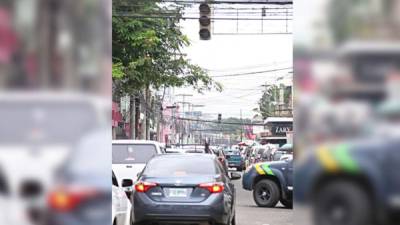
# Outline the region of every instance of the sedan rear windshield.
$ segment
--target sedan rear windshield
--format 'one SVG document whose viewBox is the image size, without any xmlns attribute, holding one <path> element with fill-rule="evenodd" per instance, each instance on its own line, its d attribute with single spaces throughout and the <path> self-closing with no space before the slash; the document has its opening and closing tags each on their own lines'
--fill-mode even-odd
<svg viewBox="0 0 400 225">
<path fill-rule="evenodd" d="M 157 154 L 156 146 L 152 144 L 113 144 L 112 149 L 112 163 L 115 164 L 140 164 L 147 163 L 153 156 Z"/>
<path fill-rule="evenodd" d="M 216 175 L 217 173 L 216 165 L 212 159 L 208 158 L 196 157 L 198 158 L 192 157 L 188 158 L 184 157 L 175 157 L 173 158 L 156 158 L 150 161 L 146 167 L 145 172 L 144 170 L 144 175 L 152 177 L 167 176 L 179 176 L 202 175 Z"/>
</svg>

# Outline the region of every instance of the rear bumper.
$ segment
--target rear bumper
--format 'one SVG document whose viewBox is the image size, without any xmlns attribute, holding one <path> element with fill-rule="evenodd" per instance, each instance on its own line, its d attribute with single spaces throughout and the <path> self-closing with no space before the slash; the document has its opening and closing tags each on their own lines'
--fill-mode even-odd
<svg viewBox="0 0 400 225">
<path fill-rule="evenodd" d="M 54 213 L 48 217 L 45 223 L 47 225 L 109 225 L 112 220 L 111 211 L 108 217 L 101 216 L 101 218 L 99 218 L 91 219 L 91 220 L 83 218 L 82 217 L 81 215 L 65 213 Z"/>
<path fill-rule="evenodd" d="M 156 202 L 150 199 L 146 194 L 140 193 L 133 193 L 133 220 L 135 224 L 151 222 L 201 222 L 222 223 L 226 223 L 229 217 L 230 210 L 225 208 L 223 194 L 214 194 L 204 201 L 197 203 L 192 203 Z"/>
</svg>

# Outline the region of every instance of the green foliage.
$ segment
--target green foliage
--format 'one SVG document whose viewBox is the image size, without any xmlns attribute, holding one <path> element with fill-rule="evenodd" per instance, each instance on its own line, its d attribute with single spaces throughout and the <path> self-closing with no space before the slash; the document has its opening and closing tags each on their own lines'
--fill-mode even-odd
<svg viewBox="0 0 400 225">
<path fill-rule="evenodd" d="M 279 101 L 279 87 L 276 85 L 271 85 L 266 87 L 261 98 L 258 103 L 259 103 L 259 109 L 256 110 L 261 114 L 261 116 L 264 118 L 275 115 L 276 106 Z"/>
<path fill-rule="evenodd" d="M 388 15 L 391 15 L 387 12 L 380 12 L 383 14 L 377 14 L 374 5 L 374 1 L 368 0 L 332 0 L 328 5 L 328 23 L 332 31 L 334 42 L 340 43 L 350 39 L 363 38 L 372 38 L 375 31 L 380 28 L 371 22 L 371 18 Z M 385 0 L 383 3 L 383 10 L 391 5 L 391 1 Z"/>
<path fill-rule="evenodd" d="M 195 89 L 200 92 L 214 88 L 218 90 L 222 89 L 220 84 L 212 80 L 205 71 L 198 66 L 190 62 L 182 51 L 186 47 L 190 45 L 188 37 L 183 34 L 179 25 L 179 21 L 182 13 L 182 7 L 171 4 L 161 4 L 156 0 L 138 0 L 134 1 L 120 0 L 113 0 L 112 32 L 113 62 L 113 80 L 116 88 L 123 93 L 131 93 L 148 87 L 152 87 L 156 89 L 163 87 L 174 87 L 191 86 Z M 168 15 L 169 18 L 152 17 L 155 15 Z M 123 14 L 132 16 L 120 16 Z"/>
</svg>

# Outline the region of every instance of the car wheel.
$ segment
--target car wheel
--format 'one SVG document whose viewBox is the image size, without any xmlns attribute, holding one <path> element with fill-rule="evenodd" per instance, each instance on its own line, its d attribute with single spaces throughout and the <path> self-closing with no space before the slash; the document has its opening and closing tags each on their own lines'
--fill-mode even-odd
<svg viewBox="0 0 400 225">
<path fill-rule="evenodd" d="M 333 225 L 339 224 L 346 225 L 371 224 L 372 219 L 371 217 L 373 209 L 372 208 L 372 204 L 370 200 L 370 196 L 362 189 L 362 187 L 354 183 L 345 181 L 337 181 L 324 186 L 317 192 L 315 200 L 313 203 L 313 215 L 316 221 L 316 224 Z"/>
<path fill-rule="evenodd" d="M 254 200 L 259 207 L 275 207 L 278 202 L 280 198 L 280 191 L 278 186 L 274 181 L 266 179 L 264 179 L 259 181 L 255 184 L 253 192 L 253 196 Z"/>
<path fill-rule="evenodd" d="M 281 198 L 280 201 L 282 205 L 286 208 L 290 208 L 289 209 L 293 208 L 293 200 L 289 200 Z"/>
</svg>

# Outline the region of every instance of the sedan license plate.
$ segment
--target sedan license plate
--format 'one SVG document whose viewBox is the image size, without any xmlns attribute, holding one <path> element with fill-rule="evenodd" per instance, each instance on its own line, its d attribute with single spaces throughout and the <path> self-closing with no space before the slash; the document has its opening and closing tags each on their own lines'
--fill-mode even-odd
<svg viewBox="0 0 400 225">
<path fill-rule="evenodd" d="M 187 197 L 188 191 L 187 193 L 187 189 L 179 188 L 173 188 L 169 189 L 169 197 Z"/>
</svg>

